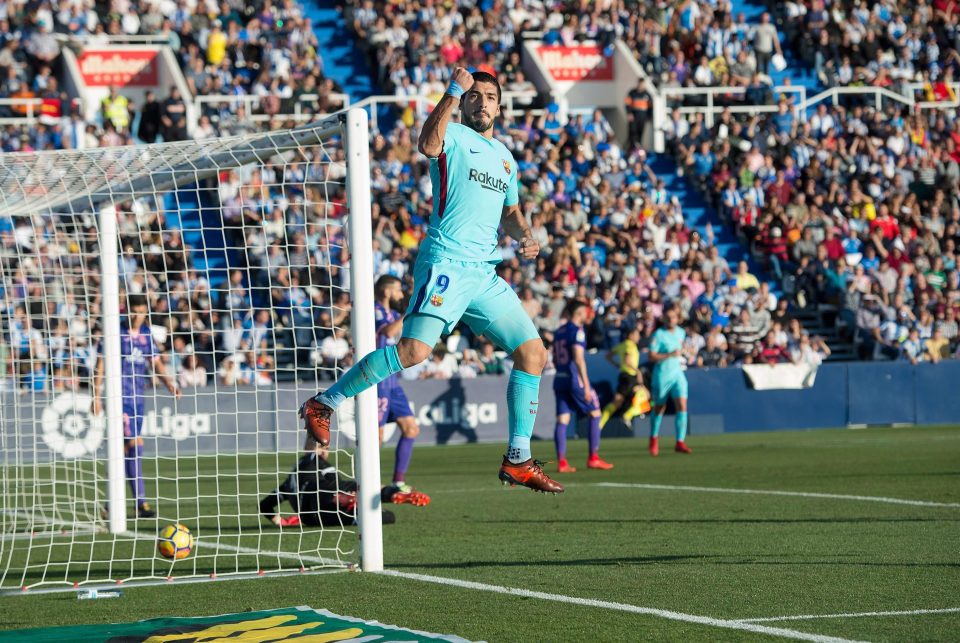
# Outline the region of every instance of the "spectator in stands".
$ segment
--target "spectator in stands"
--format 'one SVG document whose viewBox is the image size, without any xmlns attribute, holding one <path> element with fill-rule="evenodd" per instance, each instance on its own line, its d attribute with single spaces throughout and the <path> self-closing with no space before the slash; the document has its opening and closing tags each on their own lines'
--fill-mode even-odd
<svg viewBox="0 0 960 643">
<path fill-rule="evenodd" d="M 760 23 L 753 31 L 753 46 L 756 57 L 757 70 L 763 74 L 767 74 L 769 69 L 769 65 L 774 53 L 782 56 L 782 51 L 776 26 L 771 23 L 771 18 L 769 13 L 765 12 L 760 16 Z"/>
<path fill-rule="evenodd" d="M 481 374 L 488 375 L 501 375 L 505 373 L 503 358 L 495 353 L 495 348 L 492 343 L 485 341 L 481 346 L 481 351 L 479 357 L 479 361 L 482 367 Z"/>
<path fill-rule="evenodd" d="M 455 359 L 450 355 L 442 344 L 438 344 L 434 349 L 420 374 L 421 379 L 451 379 L 457 371 L 457 364 Z"/>
<path fill-rule="evenodd" d="M 178 141 L 187 139 L 187 128 L 186 105 L 180 94 L 179 89 L 175 86 L 171 87 L 169 98 L 164 101 L 162 111 L 161 122 L 163 127 L 161 133 L 165 141 Z"/>
<path fill-rule="evenodd" d="M 144 104 L 140 107 L 140 118 L 138 126 L 137 135 L 140 140 L 145 143 L 154 143 L 161 130 L 162 123 L 161 119 L 162 113 L 162 105 L 157 101 L 155 93 L 149 89 L 145 94 Z"/>
<path fill-rule="evenodd" d="M 196 355 L 191 351 L 184 359 L 182 367 L 178 375 L 178 384 L 181 389 L 192 387 L 203 387 L 207 385 L 207 370 L 199 361 Z"/>
</svg>

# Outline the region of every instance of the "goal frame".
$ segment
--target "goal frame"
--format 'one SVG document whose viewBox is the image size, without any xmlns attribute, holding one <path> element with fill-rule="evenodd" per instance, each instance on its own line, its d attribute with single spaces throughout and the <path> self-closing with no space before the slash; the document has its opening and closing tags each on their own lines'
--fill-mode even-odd
<svg viewBox="0 0 960 643">
<path fill-rule="evenodd" d="M 112 182 L 107 176 L 100 180 L 82 176 L 82 185 L 62 185 L 62 193 L 27 197 L 0 193 L 0 210 L 15 216 L 39 211 L 97 212 L 103 309 L 104 408 L 106 428 L 108 529 L 111 534 L 127 533 L 126 488 L 122 402 L 119 293 L 120 287 L 117 209 L 110 203 L 144 191 L 167 192 L 216 176 L 224 167 L 236 167 L 268 160 L 284 147 L 316 145 L 331 137 L 341 136 L 347 167 L 345 180 L 347 213 L 346 222 L 350 254 L 351 331 L 354 354 L 359 357 L 375 350 L 374 293 L 368 114 L 364 109 L 354 108 L 335 113 L 323 119 L 289 130 L 264 134 L 254 140 L 225 138 L 211 143 L 200 158 L 190 158 L 174 149 L 174 159 L 138 153 L 134 150 L 117 150 L 120 164 L 127 157 L 136 166 L 126 181 Z M 356 398 L 356 450 L 357 514 L 360 566 L 363 571 L 383 570 L 383 552 L 379 450 L 376 390 L 368 389 Z"/>
</svg>

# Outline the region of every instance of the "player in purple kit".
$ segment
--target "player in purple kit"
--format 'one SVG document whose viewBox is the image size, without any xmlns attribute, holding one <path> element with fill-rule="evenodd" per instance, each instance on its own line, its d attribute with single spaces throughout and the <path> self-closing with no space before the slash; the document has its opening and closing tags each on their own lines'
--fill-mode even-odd
<svg viewBox="0 0 960 643">
<path fill-rule="evenodd" d="M 396 422 L 401 434 L 396 451 L 392 485 L 402 493 L 410 493 L 413 489 L 404 480 L 405 475 L 411 461 L 414 443 L 420 429 L 412 412 L 408 399 L 400 385 L 398 375 L 393 374 L 377 384 L 379 409 L 378 416 L 382 442 L 384 425 L 390 422 Z M 382 275 L 375 284 L 375 318 L 377 338 L 377 348 L 381 349 L 395 344 L 402 331 L 403 317 L 394 307 L 404 298 L 400 279 L 391 275 Z"/>
<path fill-rule="evenodd" d="M 166 372 L 150 330 L 146 323 L 148 308 L 146 298 L 141 295 L 129 295 L 128 300 L 129 305 L 127 324 L 121 324 L 120 333 L 122 402 L 126 477 L 136 500 L 138 518 L 153 518 L 156 514 L 145 499 L 146 495 L 142 469 L 143 441 L 140 436 L 144 415 L 144 390 L 150 379 L 148 365 L 152 365 L 154 371 L 173 395 L 179 400 L 181 394 L 174 381 Z M 101 357 L 98 361 L 94 383 L 93 412 L 96 416 L 102 412 L 102 402 L 104 371 L 104 361 Z"/>
<path fill-rule="evenodd" d="M 556 399 L 556 415 L 555 440 L 558 458 L 558 472 L 571 473 L 577 471 L 566 460 L 566 435 L 572 412 L 582 417 L 588 415 L 590 419 L 588 469 L 612 469 L 613 465 L 601 459 L 598 454 L 600 438 L 600 422 L 601 412 L 598 398 L 590 385 L 584 356 L 586 347 L 584 325 L 587 314 L 586 304 L 579 300 L 570 300 L 566 312 L 567 322 L 554 333 L 553 350 L 556 373 L 553 386 Z"/>
</svg>

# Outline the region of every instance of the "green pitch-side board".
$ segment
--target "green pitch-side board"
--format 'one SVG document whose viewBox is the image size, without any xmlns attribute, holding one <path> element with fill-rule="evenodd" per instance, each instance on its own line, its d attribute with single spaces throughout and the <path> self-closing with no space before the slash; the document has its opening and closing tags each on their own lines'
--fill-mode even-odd
<svg viewBox="0 0 960 643">
<path fill-rule="evenodd" d="M 291 608 L 207 617 L 185 618 L 161 618 L 129 623 L 45 628 L 0 632 L 0 643 L 29 641 L 33 643 L 73 643 L 80 641 L 91 643 L 262 643 L 270 642 L 321 643 L 362 639 L 365 643 L 439 641 L 466 643 L 466 639 L 455 636 L 425 633 L 333 614 L 325 610 L 315 610 L 304 606 Z"/>
</svg>

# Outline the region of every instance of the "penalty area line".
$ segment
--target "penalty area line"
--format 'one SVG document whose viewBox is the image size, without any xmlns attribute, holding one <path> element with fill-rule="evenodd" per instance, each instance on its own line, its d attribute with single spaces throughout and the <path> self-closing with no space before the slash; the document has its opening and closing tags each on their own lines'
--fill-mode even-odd
<svg viewBox="0 0 960 643">
<path fill-rule="evenodd" d="M 942 609 L 924 609 L 897 611 L 881 611 L 850 613 L 845 613 L 814 615 L 801 615 L 759 618 L 740 619 L 740 622 L 749 623 L 758 623 L 803 620 L 852 618 L 910 616 L 960 613 L 960 608 L 944 608 Z"/>
<path fill-rule="evenodd" d="M 738 620 L 720 619 L 655 608 L 644 607 L 621 603 L 555 594 L 443 577 L 391 570 L 384 570 L 374 573 L 405 579 L 469 589 L 597 608 L 614 610 L 631 613 L 658 617 L 666 619 L 727 629 L 781 637 L 796 640 L 811 641 L 819 643 L 850 643 L 851 639 L 846 639 L 803 632 L 784 628 L 767 626 Z"/>
<path fill-rule="evenodd" d="M 948 508 L 960 508 L 960 503 L 948 503 L 885 497 L 809 492 L 751 489 L 707 487 L 696 486 L 629 483 L 602 482 L 589 484 L 590 486 L 610 488 L 625 488 L 676 491 L 686 491 L 712 493 L 744 494 L 843 500 L 872 502 L 912 506 Z"/>
</svg>

